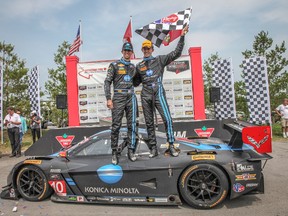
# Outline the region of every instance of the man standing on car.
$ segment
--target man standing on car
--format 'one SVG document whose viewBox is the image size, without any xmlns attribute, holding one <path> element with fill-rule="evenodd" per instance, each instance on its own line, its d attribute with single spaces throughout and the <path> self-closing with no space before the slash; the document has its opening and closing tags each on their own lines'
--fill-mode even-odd
<svg viewBox="0 0 288 216">
<path fill-rule="evenodd" d="M 144 55 L 143 61 L 136 65 L 136 75 L 134 81 L 136 85 L 142 83 L 143 87 L 141 93 L 141 98 L 144 116 L 146 124 L 148 135 L 148 144 L 150 149 L 150 153 L 149 157 L 152 158 L 158 155 L 157 145 L 155 133 L 154 117 L 155 107 L 156 107 L 160 114 L 165 126 L 167 141 L 169 144 L 168 151 L 171 156 L 177 157 L 179 153 L 179 150 L 174 148 L 174 140 L 175 142 L 172 119 L 167 102 L 165 91 L 162 84 L 164 68 L 173 61 L 180 57 L 184 46 L 184 37 L 188 30 L 188 24 L 182 31 L 180 39 L 175 50 L 170 53 L 166 55 L 162 55 L 155 57 L 152 56 L 154 49 L 151 41 L 145 40 L 142 44 L 142 51 Z"/>
<path fill-rule="evenodd" d="M 279 105 L 275 110 L 276 112 L 281 118 L 282 129 L 283 135 L 284 138 L 288 138 L 288 100 L 286 97 L 283 101 L 283 104 Z"/>
<path fill-rule="evenodd" d="M 136 127 L 137 109 L 137 101 L 136 96 L 134 92 L 133 82 L 133 78 L 135 75 L 135 66 L 131 63 L 130 59 L 133 53 L 133 45 L 129 42 L 125 42 L 122 47 L 122 53 L 123 57 L 119 60 L 114 62 L 109 65 L 108 70 L 107 76 L 105 80 L 104 86 L 105 94 L 107 101 L 107 106 L 112 112 L 112 122 L 111 137 L 112 159 L 112 163 L 116 165 L 119 161 L 118 157 L 119 152 L 117 152 L 118 146 L 118 141 L 119 133 L 122 123 L 122 118 L 126 112 L 127 128 L 128 129 L 126 142 L 128 147 L 128 158 L 132 161 L 136 160 L 135 152 L 137 131 Z M 111 93 L 111 85 L 113 83 L 114 92 L 113 99 Z"/>
</svg>

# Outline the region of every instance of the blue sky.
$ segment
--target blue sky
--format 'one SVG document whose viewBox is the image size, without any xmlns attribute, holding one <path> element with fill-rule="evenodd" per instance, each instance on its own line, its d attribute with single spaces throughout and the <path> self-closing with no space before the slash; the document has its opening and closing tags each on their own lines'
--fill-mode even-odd
<svg viewBox="0 0 288 216">
<path fill-rule="evenodd" d="M 133 30 L 156 20 L 192 6 L 193 10 L 190 25 L 189 32 L 186 37 L 186 43 L 183 54 L 188 54 L 189 47 L 202 47 L 202 57 L 203 61 L 216 51 L 223 58 L 232 57 L 236 81 L 240 78 L 239 64 L 243 58 L 241 53 L 247 49 L 251 49 L 254 38 L 261 30 L 268 31 L 274 41 L 274 45 L 288 40 L 288 0 L 243 0 L 239 1 L 217 0 L 204 0 L 200 1 L 182 0 L 95 0 L 88 1 L 80 0 L 0 0 L 0 41 L 14 45 L 17 55 L 26 61 L 26 67 L 31 68 L 39 64 L 40 70 L 40 83 L 43 91 L 44 83 L 48 78 L 47 68 L 56 68 L 53 59 L 59 45 L 65 40 L 72 43 L 75 38 L 80 19 L 82 22 L 82 37 L 83 43 L 81 61 L 87 61 L 117 59 L 121 57 L 122 39 L 131 14 L 133 21 Z M 136 57 L 143 57 L 140 49 L 143 38 L 134 32 L 133 41 Z M 176 43 L 174 42 L 169 46 L 155 49 L 154 55 L 167 53 L 175 48 Z"/>
</svg>

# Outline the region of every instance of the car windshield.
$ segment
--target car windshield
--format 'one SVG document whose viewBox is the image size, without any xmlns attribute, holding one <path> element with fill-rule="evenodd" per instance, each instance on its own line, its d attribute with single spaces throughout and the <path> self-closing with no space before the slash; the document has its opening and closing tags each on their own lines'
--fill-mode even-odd
<svg viewBox="0 0 288 216">
<path fill-rule="evenodd" d="M 100 138 L 96 135 L 92 135 L 94 136 L 91 136 L 87 138 L 72 146 L 66 151 L 69 153 L 73 151 L 73 150 L 77 148 L 81 145 L 86 144 L 84 143 L 88 143 L 92 141 L 94 142 L 97 138 L 98 139 Z"/>
</svg>

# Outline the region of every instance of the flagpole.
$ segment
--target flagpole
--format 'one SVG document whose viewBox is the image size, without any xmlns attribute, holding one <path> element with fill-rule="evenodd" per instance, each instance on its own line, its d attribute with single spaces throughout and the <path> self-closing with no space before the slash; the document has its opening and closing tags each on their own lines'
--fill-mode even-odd
<svg viewBox="0 0 288 216">
<path fill-rule="evenodd" d="M 38 102 L 39 116 L 41 118 L 40 125 L 40 133 L 42 138 L 42 126 L 41 128 L 42 122 L 41 108 L 40 95 L 40 68 L 38 64 L 36 67 L 36 69 L 38 74 L 37 77 L 37 81 L 38 95 L 37 94 L 38 98 Z"/>
<path fill-rule="evenodd" d="M 130 16 L 131 30 L 131 44 L 133 44 L 133 29 L 132 20 L 132 16 Z M 134 60 L 136 58 L 135 51 L 134 52 L 132 57 L 133 57 Z"/>
<path fill-rule="evenodd" d="M 81 63 L 82 59 L 82 45 L 81 47 L 82 43 L 82 24 L 81 20 L 79 20 L 80 34 L 80 60 L 79 60 Z"/>
<path fill-rule="evenodd" d="M 133 30 L 132 25 L 133 27 L 132 22 L 132 16 L 130 16 L 131 28 L 131 44 L 133 44 L 132 41 L 133 35 L 133 33 L 132 28 Z"/>
<path fill-rule="evenodd" d="M 1 108 L 1 126 L 0 124 L 1 128 L 1 144 L 4 144 L 4 138 L 3 121 L 3 85 L 4 69 L 5 53 L 5 49 L 3 52 L 2 65 L 0 65 L 0 69 L 1 75 L 0 79 L 1 79 L 0 85 L 1 87 L 1 100 L 0 104 Z M 5 45 L 5 41 L 3 41 L 3 48 Z"/>
</svg>

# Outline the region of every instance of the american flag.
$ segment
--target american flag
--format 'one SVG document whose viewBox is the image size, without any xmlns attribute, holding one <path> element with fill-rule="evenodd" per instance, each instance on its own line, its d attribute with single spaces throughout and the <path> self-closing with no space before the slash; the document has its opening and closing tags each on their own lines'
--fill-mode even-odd
<svg viewBox="0 0 288 216">
<path fill-rule="evenodd" d="M 33 67 L 29 76 L 29 87 L 28 91 L 30 100 L 31 111 L 36 111 L 39 116 L 40 116 L 40 94 L 39 77 L 39 68 L 40 67 L 36 66 L 34 68 Z"/>
<path fill-rule="evenodd" d="M 69 53 L 68 51 L 68 56 L 72 55 L 74 52 L 78 52 L 79 50 L 79 48 L 82 42 L 80 36 L 80 25 L 79 25 L 77 33 L 76 38 L 70 48 Z"/>
<path fill-rule="evenodd" d="M 163 41 L 170 31 L 171 30 L 182 30 L 185 26 L 189 24 L 190 19 L 192 11 L 192 8 L 187 8 L 187 9 L 170 15 L 164 18 L 155 21 L 145 26 L 140 28 L 135 31 L 137 33 L 146 39 L 151 41 L 155 46 L 160 47 Z"/>
</svg>

